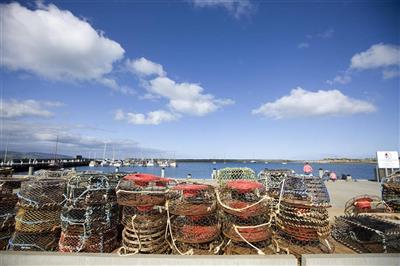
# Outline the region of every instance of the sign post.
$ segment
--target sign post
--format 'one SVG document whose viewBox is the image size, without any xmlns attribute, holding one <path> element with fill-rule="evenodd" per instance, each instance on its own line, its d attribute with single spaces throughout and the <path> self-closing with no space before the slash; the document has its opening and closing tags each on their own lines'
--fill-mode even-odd
<svg viewBox="0 0 400 266">
<path fill-rule="evenodd" d="M 378 182 L 380 182 L 380 169 L 384 169 L 386 178 L 389 174 L 387 169 L 391 169 L 392 174 L 394 169 L 398 169 L 400 168 L 399 155 L 397 151 L 378 151 L 377 154 L 377 160 L 378 164 L 377 175 Z"/>
</svg>

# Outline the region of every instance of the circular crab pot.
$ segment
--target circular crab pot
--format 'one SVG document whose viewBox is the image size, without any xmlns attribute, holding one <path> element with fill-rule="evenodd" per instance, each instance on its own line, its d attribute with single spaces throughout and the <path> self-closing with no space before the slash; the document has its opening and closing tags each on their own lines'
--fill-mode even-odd
<svg viewBox="0 0 400 266">
<path fill-rule="evenodd" d="M 161 228 L 159 229 L 165 228 L 167 220 L 166 212 L 164 209 L 158 208 L 155 206 L 138 206 L 136 207 L 124 206 L 123 211 L 122 219 L 121 223 L 126 227 L 132 228 L 132 226 L 139 230 L 145 230 L 151 228 L 151 229 L 156 228 Z"/>
<path fill-rule="evenodd" d="M 85 207 L 91 205 L 100 205 L 116 201 L 115 188 L 116 185 L 114 180 L 110 177 L 102 174 L 79 174 L 69 179 L 67 185 L 66 204 L 70 205 L 74 205 L 76 207 Z"/>
<path fill-rule="evenodd" d="M 24 206 L 26 208 L 42 208 L 59 208 L 64 201 L 65 180 L 61 179 L 35 179 L 31 180 L 22 182 L 20 191 L 18 192 L 19 202 L 20 206 Z"/>
<path fill-rule="evenodd" d="M 126 206 L 141 206 L 158 205 L 162 205 L 165 201 L 165 194 L 167 186 L 171 180 L 167 178 L 161 178 L 161 177 L 149 174 L 131 174 L 133 175 L 128 175 L 121 179 L 116 189 L 117 192 L 118 204 Z"/>
<path fill-rule="evenodd" d="M 206 216 L 178 216 L 172 217 L 171 222 L 171 226 L 174 238 L 180 242 L 189 243 L 204 243 L 209 242 L 217 238 L 220 233 L 220 226 L 217 217 L 214 215 L 208 215 Z"/>
<path fill-rule="evenodd" d="M 263 213 L 268 212 L 269 206 L 269 201 L 264 200 L 260 202 L 266 194 L 265 187 L 260 183 L 256 181 L 250 180 L 231 180 L 226 183 L 219 191 L 223 210 L 226 212 L 239 216 L 243 217 L 247 217 L 259 215 Z"/>
<path fill-rule="evenodd" d="M 249 242 L 256 242 L 263 241 L 267 240 L 271 238 L 271 230 L 269 225 L 259 226 L 266 223 L 269 221 L 269 216 L 266 214 L 255 216 L 247 217 L 245 218 L 227 213 L 224 217 L 223 224 L 223 234 L 230 239 L 234 241 L 240 242 L 244 242 L 244 239 Z M 239 228 L 241 227 L 248 227 L 246 228 Z M 235 227 L 237 227 L 237 233 Z"/>
<path fill-rule="evenodd" d="M 196 215 L 196 216 L 209 214 L 215 212 L 216 208 L 216 202 L 215 193 L 213 187 L 209 185 L 201 184 L 179 184 L 171 189 L 170 195 L 169 212 L 176 215 Z"/>
</svg>

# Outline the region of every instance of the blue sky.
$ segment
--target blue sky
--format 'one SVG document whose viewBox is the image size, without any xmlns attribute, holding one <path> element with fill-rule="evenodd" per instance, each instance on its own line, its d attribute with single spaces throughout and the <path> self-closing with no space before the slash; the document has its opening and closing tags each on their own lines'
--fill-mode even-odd
<svg viewBox="0 0 400 266">
<path fill-rule="evenodd" d="M 9 150 L 52 152 L 58 135 L 61 154 L 89 153 L 101 156 L 104 143 L 115 149 L 117 156 L 156 156 L 200 158 L 268 158 L 313 159 L 328 157 L 374 157 L 377 150 L 399 150 L 399 121 L 400 5 L 394 1 L 340 2 L 335 3 L 226 1 L 208 1 L 104 2 L 70 1 L 7 3 L 1 5 L 2 40 L 1 57 L 1 150 L 9 143 Z"/>
</svg>

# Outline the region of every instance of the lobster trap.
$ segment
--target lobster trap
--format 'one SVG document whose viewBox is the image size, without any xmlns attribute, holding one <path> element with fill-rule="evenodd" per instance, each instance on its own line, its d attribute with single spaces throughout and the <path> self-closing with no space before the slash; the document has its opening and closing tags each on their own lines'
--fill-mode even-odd
<svg viewBox="0 0 400 266">
<path fill-rule="evenodd" d="M 277 211 L 276 222 L 277 229 L 280 236 L 282 238 L 293 246 L 326 246 L 329 248 L 323 251 L 333 252 L 334 248 L 329 242 L 331 230 L 327 208 L 331 206 L 328 192 L 322 180 L 318 177 L 306 176 L 289 176 L 284 180 Z"/>
<path fill-rule="evenodd" d="M 379 197 L 371 195 L 362 195 L 354 197 L 346 202 L 345 207 L 344 213 L 347 215 L 356 215 L 362 213 L 387 213 L 392 212 L 392 209 L 382 200 Z"/>
<path fill-rule="evenodd" d="M 382 184 L 382 198 L 384 202 L 395 212 L 400 212 L 400 171 L 396 172 L 385 179 Z"/>
<path fill-rule="evenodd" d="M 223 234 L 227 239 L 227 244 L 224 249 L 226 254 L 266 254 L 263 249 L 268 249 L 271 241 L 271 223 L 272 219 L 271 208 L 271 199 L 266 193 L 265 186 L 261 183 L 254 180 L 239 179 L 227 181 L 225 184 L 222 184 L 217 192 L 218 203 L 221 208 L 222 230 Z"/>
<path fill-rule="evenodd" d="M 223 184 L 227 181 L 232 180 L 244 180 L 242 179 L 256 180 L 257 178 L 256 174 L 255 173 L 252 169 L 248 168 L 224 168 L 217 171 L 216 179 L 219 185 Z"/>
<path fill-rule="evenodd" d="M 9 240 L 11 236 L 14 231 L 15 224 L 16 204 L 18 200 L 17 196 L 14 192 L 14 190 L 19 188 L 21 184 L 20 180 L 13 178 L 2 178 L 0 181 L 0 203 L 1 201 L 0 208 L 0 250 L 5 250 L 7 246 Z"/>
<path fill-rule="evenodd" d="M 162 254 L 169 253 L 170 249 L 166 239 L 166 235 L 167 214 L 164 205 L 166 199 L 167 189 L 172 180 L 148 174 L 133 174 L 124 176 L 119 182 L 116 193 L 118 202 L 123 207 L 122 222 L 124 228 L 122 232 L 122 245 L 118 252 L 122 255 L 140 253 L 147 254 Z"/>
<path fill-rule="evenodd" d="M 220 232 L 221 225 L 216 211 L 217 205 L 215 191 L 211 185 L 192 183 L 182 183 L 175 186 L 171 189 L 166 203 L 168 228 L 171 240 L 169 242 L 172 249 L 173 253 L 182 255 L 217 254 L 220 250 L 221 243 Z"/>
<path fill-rule="evenodd" d="M 119 217 L 118 206 L 116 200 L 115 188 L 117 184 L 118 180 L 110 176 L 99 174 L 79 174 L 70 178 L 67 183 L 67 188 L 66 201 L 62 209 L 61 216 L 61 227 L 62 231 L 59 243 L 59 251 L 64 252 L 112 252 L 115 248 L 117 243 L 118 229 L 117 231 Z"/>
<path fill-rule="evenodd" d="M 61 179 L 46 179 L 48 178 L 39 179 L 35 178 L 21 183 L 21 190 L 17 193 L 18 197 L 17 210 L 15 218 L 15 231 L 10 240 L 8 246 L 9 250 L 30 250 L 35 251 L 37 250 L 48 251 L 57 250 L 57 244 L 60 234 L 60 213 L 61 207 L 64 201 L 65 180 Z"/>
<path fill-rule="evenodd" d="M 348 247 L 359 253 L 395 253 L 400 252 L 400 225 L 380 218 L 368 215 L 358 215 L 354 216 L 348 215 L 335 217 L 335 223 L 333 228 L 332 235 L 335 239 Z"/>
<path fill-rule="evenodd" d="M 270 196 L 274 198 L 278 198 L 280 193 L 281 184 L 283 180 L 284 179 L 289 176 L 293 174 L 293 170 L 287 169 L 264 169 L 258 174 L 258 178 L 261 183 L 263 183 L 266 188 L 267 192 Z"/>
</svg>

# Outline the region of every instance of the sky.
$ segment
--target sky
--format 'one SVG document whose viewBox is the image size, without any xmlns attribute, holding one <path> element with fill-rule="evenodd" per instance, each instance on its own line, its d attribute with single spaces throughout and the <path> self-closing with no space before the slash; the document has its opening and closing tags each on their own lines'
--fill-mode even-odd
<svg viewBox="0 0 400 266">
<path fill-rule="evenodd" d="M 116 157 L 304 159 L 316 159 L 330 157 L 348 157 L 359 158 L 374 157 L 377 150 L 399 150 L 400 2 L 392 1 L 225 1 L 43 1 L 5 2 L 1 3 L 1 55 L 0 150 L 54 152 L 56 140 L 60 154 L 102 157 L 105 144 L 107 158 L 114 152 Z"/>
</svg>

